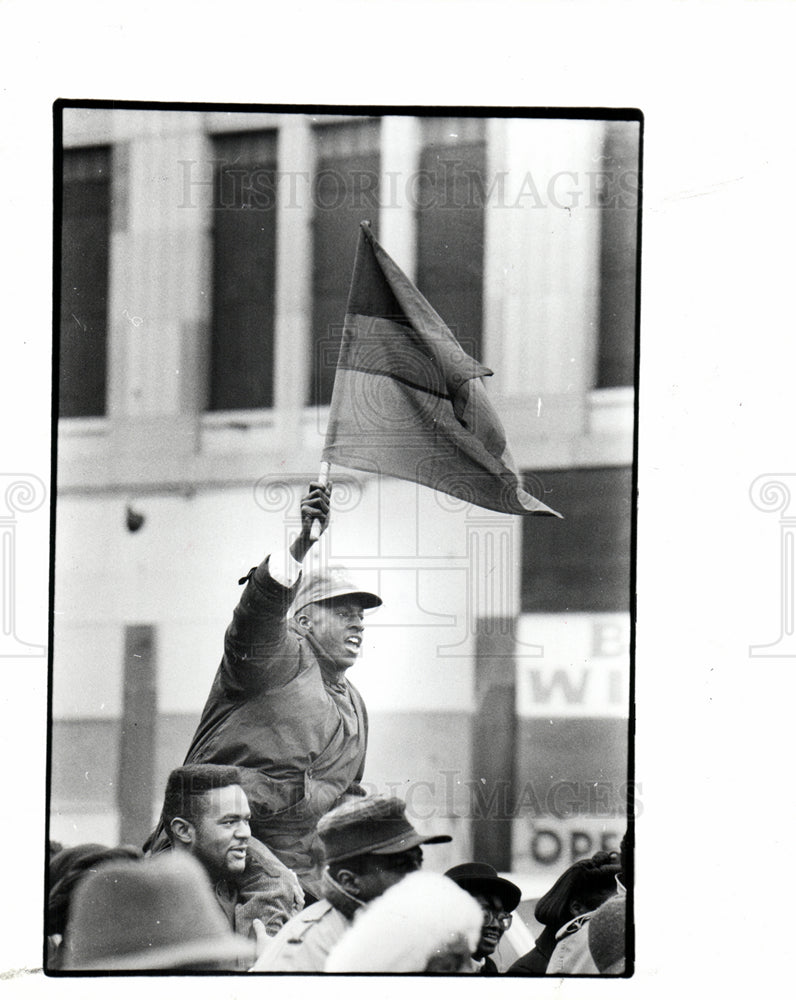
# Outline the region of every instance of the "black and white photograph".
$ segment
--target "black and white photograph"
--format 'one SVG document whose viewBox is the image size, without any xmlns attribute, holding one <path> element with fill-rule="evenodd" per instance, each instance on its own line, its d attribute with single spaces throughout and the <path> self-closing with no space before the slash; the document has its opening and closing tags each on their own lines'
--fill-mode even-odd
<svg viewBox="0 0 796 1000">
<path fill-rule="evenodd" d="M 302 997 L 321 985 L 334 996 L 403 1000 L 408 989 L 445 998 L 470 989 L 571 999 L 619 989 L 631 997 L 777 992 L 787 980 L 790 833 L 796 821 L 789 780 L 796 643 L 792 341 L 791 52 L 796 10 L 788 1 L 654 0 L 643 8 L 617 0 L 435 0 L 251 3 L 29 4 L 0 4 L 0 218 L 2 307 L 0 537 L 3 924 L 0 981 L 10 999 L 134 997 L 143 989 L 235 1000 Z"/>
<path fill-rule="evenodd" d="M 190 108 L 65 102 L 55 108 L 60 233 L 57 439 L 49 809 L 48 972 L 197 970 L 620 976 L 632 972 L 632 914 L 626 904 L 632 871 L 631 672 L 637 321 L 642 115 L 639 110 L 285 109 Z M 171 908 L 195 909 L 200 888 L 207 898 L 207 925 L 190 930 Z M 389 948 L 367 945 L 370 911 Z M 133 902 L 146 892 L 148 903 L 133 918 Z M 473 923 L 467 895 L 482 907 Z"/>
</svg>

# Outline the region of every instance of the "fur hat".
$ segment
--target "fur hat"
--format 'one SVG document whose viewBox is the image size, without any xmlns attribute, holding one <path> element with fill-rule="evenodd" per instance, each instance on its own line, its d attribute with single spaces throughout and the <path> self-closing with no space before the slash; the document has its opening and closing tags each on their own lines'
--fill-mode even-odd
<svg viewBox="0 0 796 1000">
<path fill-rule="evenodd" d="M 361 972 L 406 973 L 429 971 L 460 971 L 478 945 L 483 919 L 481 908 L 471 896 L 442 875 L 421 871 L 407 875 L 360 911 L 351 927 L 328 955 L 325 972 Z"/>
<path fill-rule="evenodd" d="M 192 967 L 236 969 L 238 960 L 244 960 L 247 968 L 254 960 L 254 943 L 232 932 L 199 863 L 186 853 L 165 852 L 149 860 L 109 863 L 84 879 L 75 892 L 66 932 L 64 970 L 105 971 L 158 970 Z"/>
</svg>

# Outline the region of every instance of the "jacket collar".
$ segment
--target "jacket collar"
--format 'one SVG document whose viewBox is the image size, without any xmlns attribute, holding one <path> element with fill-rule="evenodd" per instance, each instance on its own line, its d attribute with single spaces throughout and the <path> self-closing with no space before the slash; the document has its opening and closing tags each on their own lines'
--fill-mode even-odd
<svg viewBox="0 0 796 1000">
<path fill-rule="evenodd" d="M 364 904 L 333 879 L 326 867 L 322 875 L 322 889 L 324 897 L 340 912 L 348 919 L 352 920 L 358 910 L 362 908 Z"/>
<path fill-rule="evenodd" d="M 593 912 L 591 911 L 576 916 L 562 926 L 556 933 L 556 940 L 559 941 L 563 938 L 578 931 L 590 918 Z"/>
</svg>

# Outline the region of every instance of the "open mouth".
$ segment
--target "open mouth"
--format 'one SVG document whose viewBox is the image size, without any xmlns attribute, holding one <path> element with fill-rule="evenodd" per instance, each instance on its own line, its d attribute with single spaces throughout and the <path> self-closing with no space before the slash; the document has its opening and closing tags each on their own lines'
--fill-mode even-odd
<svg viewBox="0 0 796 1000">
<path fill-rule="evenodd" d="M 349 636 L 345 641 L 345 646 L 353 652 L 358 653 L 361 647 L 362 641 L 361 636 Z"/>
<path fill-rule="evenodd" d="M 234 848 L 229 851 L 229 855 L 236 860 L 245 860 L 247 852 L 245 848 Z"/>
</svg>

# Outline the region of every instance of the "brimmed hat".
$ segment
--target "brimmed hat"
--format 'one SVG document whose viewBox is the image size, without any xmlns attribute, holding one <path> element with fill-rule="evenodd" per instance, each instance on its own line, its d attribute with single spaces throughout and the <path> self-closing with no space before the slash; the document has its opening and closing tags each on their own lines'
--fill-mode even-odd
<svg viewBox="0 0 796 1000">
<path fill-rule="evenodd" d="M 303 608 L 309 604 L 346 596 L 356 597 L 365 609 L 375 608 L 383 603 L 378 595 L 362 589 L 351 578 L 343 567 L 335 566 L 328 566 L 321 569 L 310 571 L 303 575 L 291 608 L 291 613 L 296 614 Z"/>
<path fill-rule="evenodd" d="M 204 871 L 196 860 L 183 853 L 165 852 L 155 858 L 138 861 L 110 863 L 85 878 L 76 890 L 66 931 L 64 968 L 68 970 L 97 971 L 155 970 L 193 966 L 234 969 L 239 959 L 251 965 L 255 956 L 255 943 L 233 933 L 213 894 Z"/>
<path fill-rule="evenodd" d="M 521 899 L 521 891 L 519 887 L 510 881 L 499 876 L 496 870 L 491 866 L 485 863 L 475 862 L 468 862 L 453 867 L 444 874 L 472 894 L 481 893 L 488 895 L 497 895 L 501 900 L 506 912 L 511 912 L 518 906 Z"/>
<path fill-rule="evenodd" d="M 129 845 L 114 847 L 93 843 L 87 843 L 63 849 L 52 857 L 49 866 L 49 885 L 47 923 L 47 934 L 63 934 L 68 921 L 70 900 L 78 883 L 101 865 L 114 861 L 140 859 L 143 855 L 139 848 Z"/>
<path fill-rule="evenodd" d="M 423 836 L 414 828 L 405 815 L 406 804 L 399 798 L 382 795 L 374 795 L 348 801 L 320 818 L 317 830 L 324 848 L 325 862 L 331 863 L 366 854 L 384 855 L 401 853 L 419 845 L 450 842 L 452 838 L 446 834 Z"/>
</svg>

